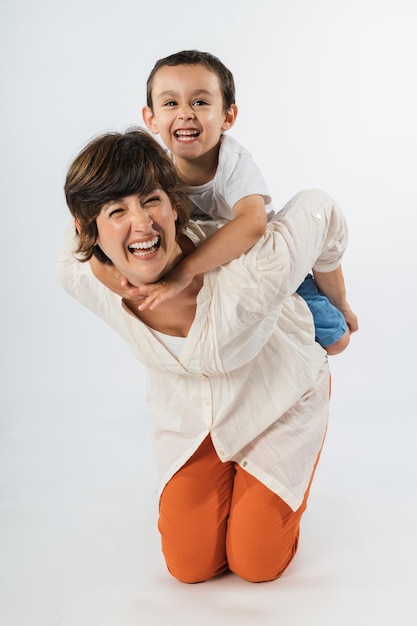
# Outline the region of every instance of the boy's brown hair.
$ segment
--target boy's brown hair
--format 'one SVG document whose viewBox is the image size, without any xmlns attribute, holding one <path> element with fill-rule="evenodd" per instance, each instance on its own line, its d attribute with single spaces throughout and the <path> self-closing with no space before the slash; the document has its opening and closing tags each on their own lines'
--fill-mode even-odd
<svg viewBox="0 0 417 626">
<path fill-rule="evenodd" d="M 215 73 L 218 77 L 222 94 L 224 111 L 227 111 L 236 100 L 234 79 L 230 70 L 215 56 L 210 53 L 196 50 L 184 50 L 160 59 L 156 63 L 150 73 L 146 85 L 146 99 L 148 107 L 153 111 L 152 96 L 153 79 L 155 75 L 160 68 L 164 66 L 193 65 L 202 65 L 211 71 Z"/>
</svg>

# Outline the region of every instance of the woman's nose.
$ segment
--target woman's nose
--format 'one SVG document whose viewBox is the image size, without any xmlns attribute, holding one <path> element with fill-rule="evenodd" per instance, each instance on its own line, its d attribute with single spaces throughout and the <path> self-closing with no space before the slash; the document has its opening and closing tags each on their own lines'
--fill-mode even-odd
<svg viewBox="0 0 417 626">
<path fill-rule="evenodd" d="M 133 230 L 139 230 L 141 231 L 149 229 L 153 222 L 148 212 L 143 209 L 139 207 L 132 211 L 132 220 L 131 218 L 132 225 Z"/>
</svg>

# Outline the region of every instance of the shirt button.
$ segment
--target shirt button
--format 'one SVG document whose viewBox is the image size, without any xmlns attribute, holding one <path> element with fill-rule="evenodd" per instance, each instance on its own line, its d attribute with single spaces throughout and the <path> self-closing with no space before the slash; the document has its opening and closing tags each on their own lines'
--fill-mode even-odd
<svg viewBox="0 0 417 626">
<path fill-rule="evenodd" d="M 247 460 L 243 461 L 242 466 L 245 467 L 247 466 L 247 461 L 245 461 Z"/>
<path fill-rule="evenodd" d="M 318 221 L 320 221 L 322 217 L 320 213 L 316 213 L 315 216 Z"/>
</svg>

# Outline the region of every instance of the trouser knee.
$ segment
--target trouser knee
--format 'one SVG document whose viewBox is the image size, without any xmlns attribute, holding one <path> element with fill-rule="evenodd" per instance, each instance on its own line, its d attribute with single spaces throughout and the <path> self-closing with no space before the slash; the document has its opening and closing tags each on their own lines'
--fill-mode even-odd
<svg viewBox="0 0 417 626">
<path fill-rule="evenodd" d="M 204 582 L 213 578 L 228 568 L 226 564 L 218 564 L 211 562 L 206 562 L 199 557 L 199 555 L 184 555 L 181 559 L 177 560 L 169 559 L 171 560 L 166 559 L 166 565 L 168 570 L 172 576 L 182 583 L 193 584 Z"/>
<path fill-rule="evenodd" d="M 281 553 L 267 549 L 263 555 L 262 550 L 250 551 L 244 549 L 236 554 L 236 550 L 233 557 L 229 559 L 229 569 L 236 575 L 249 582 L 255 583 L 272 581 L 280 577 L 292 561 L 296 553 L 298 545 L 298 537 L 297 535 L 292 546 Z"/>
</svg>

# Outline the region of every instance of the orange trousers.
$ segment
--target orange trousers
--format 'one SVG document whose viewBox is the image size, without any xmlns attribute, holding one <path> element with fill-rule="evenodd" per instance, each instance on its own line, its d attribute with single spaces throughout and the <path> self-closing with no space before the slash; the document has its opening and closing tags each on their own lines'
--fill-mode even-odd
<svg viewBox="0 0 417 626">
<path fill-rule="evenodd" d="M 303 502 L 297 511 L 293 511 L 284 501 L 255 478 L 233 462 L 224 463 L 220 461 L 208 436 L 195 453 L 167 484 L 161 496 L 158 526 L 161 536 L 162 549 L 168 569 L 173 576 L 182 582 L 191 583 L 203 582 L 227 570 L 250 582 L 260 582 L 273 580 L 279 577 L 293 559 L 297 549 L 301 516 L 305 510 L 312 477 Z"/>
</svg>

